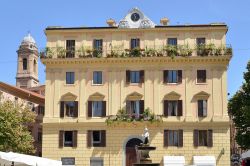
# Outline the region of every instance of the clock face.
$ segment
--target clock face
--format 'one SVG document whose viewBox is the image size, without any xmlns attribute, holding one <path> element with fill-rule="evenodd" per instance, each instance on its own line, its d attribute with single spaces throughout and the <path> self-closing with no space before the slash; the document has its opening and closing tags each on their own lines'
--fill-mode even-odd
<svg viewBox="0 0 250 166">
<path fill-rule="evenodd" d="M 138 13 L 135 13 L 131 14 L 131 20 L 135 22 L 139 20 L 140 19 L 140 15 Z"/>
</svg>

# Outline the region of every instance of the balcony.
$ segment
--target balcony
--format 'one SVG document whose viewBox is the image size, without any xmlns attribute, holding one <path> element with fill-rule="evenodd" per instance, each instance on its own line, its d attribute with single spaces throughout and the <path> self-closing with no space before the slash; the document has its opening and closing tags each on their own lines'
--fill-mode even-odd
<svg viewBox="0 0 250 166">
<path fill-rule="evenodd" d="M 86 47 L 72 48 L 74 49 L 67 50 L 63 47 L 47 47 L 42 51 L 40 53 L 40 59 L 44 58 L 48 59 L 53 58 L 121 58 L 144 57 L 172 57 L 170 58 L 179 57 L 204 56 L 232 56 L 232 49 L 231 45 L 225 45 L 217 46 L 213 44 L 206 44 L 208 45 L 202 44 L 204 45 L 198 45 L 194 47 L 196 48 L 191 48 L 187 45 L 181 45 L 175 46 L 171 45 L 155 46 L 145 46 L 143 49 L 141 48 L 128 49 L 123 47 L 115 47 L 111 48 L 103 47 L 100 49 L 93 49 Z"/>
</svg>

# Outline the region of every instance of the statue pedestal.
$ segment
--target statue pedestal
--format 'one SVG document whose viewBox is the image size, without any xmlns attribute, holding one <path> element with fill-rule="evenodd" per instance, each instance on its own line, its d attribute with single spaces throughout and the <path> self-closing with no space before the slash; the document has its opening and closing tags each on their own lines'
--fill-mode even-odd
<svg viewBox="0 0 250 166">
<path fill-rule="evenodd" d="M 160 164 L 158 163 L 152 163 L 152 160 L 150 159 L 149 152 L 152 150 L 156 150 L 156 147 L 151 146 L 143 144 L 144 145 L 138 146 L 136 146 L 137 159 L 137 163 L 134 163 L 133 166 L 160 166 Z"/>
</svg>

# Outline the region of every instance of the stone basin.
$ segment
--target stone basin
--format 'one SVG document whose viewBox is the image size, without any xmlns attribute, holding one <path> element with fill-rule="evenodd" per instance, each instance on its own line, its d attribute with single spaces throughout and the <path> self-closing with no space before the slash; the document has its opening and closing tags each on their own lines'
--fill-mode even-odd
<svg viewBox="0 0 250 166">
<path fill-rule="evenodd" d="M 140 150 L 148 150 L 148 151 L 152 150 L 156 150 L 156 147 L 148 146 L 137 146 L 137 149 Z"/>
</svg>

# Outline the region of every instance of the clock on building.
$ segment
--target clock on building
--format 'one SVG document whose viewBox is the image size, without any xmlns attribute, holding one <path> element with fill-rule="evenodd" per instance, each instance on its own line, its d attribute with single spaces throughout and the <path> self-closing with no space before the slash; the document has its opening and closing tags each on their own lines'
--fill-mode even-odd
<svg viewBox="0 0 250 166">
<path fill-rule="evenodd" d="M 135 13 L 131 14 L 131 20 L 135 22 L 139 20 L 140 19 L 140 15 L 138 13 Z"/>
</svg>

